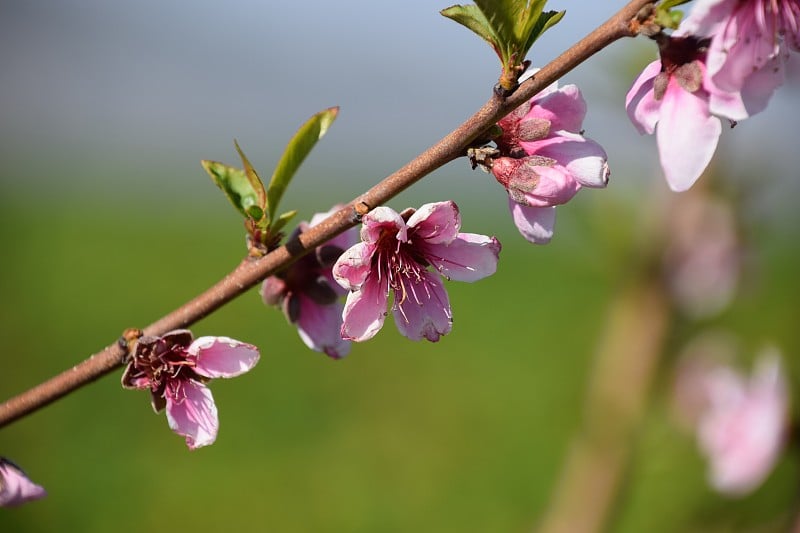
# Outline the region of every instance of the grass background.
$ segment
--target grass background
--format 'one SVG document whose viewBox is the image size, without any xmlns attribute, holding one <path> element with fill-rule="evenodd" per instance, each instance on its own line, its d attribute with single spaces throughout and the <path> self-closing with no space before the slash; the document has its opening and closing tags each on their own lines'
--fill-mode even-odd
<svg viewBox="0 0 800 533">
<path fill-rule="evenodd" d="M 264 307 L 254 290 L 193 327 L 196 334 L 224 334 L 259 345 L 263 358 L 254 371 L 240 378 L 212 382 L 222 421 L 217 444 L 191 453 L 150 408 L 147 394 L 121 390 L 116 372 L 0 432 L 0 449 L 49 490 L 47 499 L 15 510 L 0 509 L 2 531 L 131 531 L 185 528 L 203 532 L 227 529 L 282 531 L 529 531 L 545 510 L 570 438 L 579 426 L 585 385 L 592 367 L 592 352 L 616 287 L 632 274 L 625 266 L 637 251 L 637 210 L 615 194 L 584 193 L 575 203 L 561 209 L 557 239 L 546 248 L 528 245 L 502 211 L 502 191 L 496 191 L 494 212 L 480 211 L 487 198 L 463 198 L 464 229 L 497 234 L 504 244 L 498 274 L 477 284 L 448 283 L 455 316 L 454 331 L 436 344 L 411 342 L 399 336 L 390 320 L 375 340 L 357 345 L 346 359 L 337 362 L 307 350 L 277 310 Z M 209 183 L 206 195 L 152 199 L 137 194 L 115 201 L 94 197 L 42 197 L 21 192 L 3 196 L 0 216 L 2 247 L 0 337 L 4 341 L 0 390 L 5 397 L 52 375 L 111 342 L 126 327 L 144 325 L 192 296 L 234 266 L 244 249 L 238 219 Z M 613 531 L 745 530 L 764 523 L 779 531 L 787 522 L 796 493 L 797 462 L 787 457 L 762 489 L 745 500 L 730 501 L 713 494 L 704 483 L 704 466 L 691 438 L 672 423 L 667 406 L 671 367 L 666 356 L 613 521 Z M 799 261 L 794 228 L 769 229 L 758 236 L 758 265 L 737 304 L 711 323 L 675 325 L 666 348 L 668 354 L 705 327 L 729 327 L 744 339 L 749 354 L 767 339 L 784 348 L 791 369 L 800 343 L 796 323 Z"/>
</svg>

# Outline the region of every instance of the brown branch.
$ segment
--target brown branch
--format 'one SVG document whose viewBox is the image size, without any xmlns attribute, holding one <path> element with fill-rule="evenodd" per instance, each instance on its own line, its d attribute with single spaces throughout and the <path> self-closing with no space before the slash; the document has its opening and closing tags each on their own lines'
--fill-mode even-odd
<svg viewBox="0 0 800 533">
<path fill-rule="evenodd" d="M 299 237 L 257 260 L 245 261 L 218 283 L 194 299 L 145 328 L 145 334 L 161 335 L 173 329 L 189 326 L 243 293 L 268 276 L 285 268 L 304 254 L 358 223 L 359 216 L 384 203 L 439 167 L 463 155 L 471 143 L 501 118 L 594 54 L 616 40 L 637 35 L 637 26 L 633 23 L 639 10 L 657 0 L 633 0 L 610 19 L 543 68 L 532 78 L 521 84 L 517 92 L 505 99 L 495 95 L 479 110 L 459 127 L 417 157 L 319 224 L 302 233 Z M 117 344 L 112 344 L 74 367 L 39 385 L 10 399 L 0 406 L 0 428 L 36 410 L 122 366 L 126 352 Z"/>
</svg>

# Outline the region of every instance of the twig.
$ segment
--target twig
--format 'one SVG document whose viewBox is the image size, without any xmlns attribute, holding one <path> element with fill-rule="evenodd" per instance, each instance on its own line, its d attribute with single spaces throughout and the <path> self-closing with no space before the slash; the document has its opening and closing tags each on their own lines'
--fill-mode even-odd
<svg viewBox="0 0 800 533">
<path fill-rule="evenodd" d="M 285 268 L 304 254 L 358 223 L 360 216 L 377 206 L 381 205 L 436 169 L 463 155 L 470 144 L 501 118 L 606 46 L 619 39 L 636 35 L 638 27 L 633 21 L 642 7 L 652 4 L 657 0 L 632 0 L 611 18 L 539 71 L 534 77 L 524 82 L 514 94 L 505 99 L 495 95 L 464 123 L 427 150 L 319 224 L 302 233 L 299 237 L 257 260 L 243 262 L 222 280 L 189 302 L 146 327 L 144 333 L 150 335 L 162 335 L 170 330 L 189 326 L 243 293 L 268 276 Z M 81 363 L 49 380 L 10 399 L 0 406 L 0 428 L 42 407 L 122 366 L 124 362 L 125 352 L 119 344 L 112 344 Z"/>
</svg>

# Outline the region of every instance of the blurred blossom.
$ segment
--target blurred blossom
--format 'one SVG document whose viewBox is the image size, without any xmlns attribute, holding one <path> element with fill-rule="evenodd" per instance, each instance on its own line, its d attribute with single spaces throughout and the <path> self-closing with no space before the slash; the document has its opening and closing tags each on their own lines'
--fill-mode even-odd
<svg viewBox="0 0 800 533">
<path fill-rule="evenodd" d="M 348 292 L 333 279 L 332 267 L 343 251 L 357 242 L 357 232 L 355 228 L 351 228 L 318 247 L 315 252 L 305 255 L 284 271 L 276 275 L 266 278 L 262 285 L 261 294 L 265 304 L 280 306 L 289 322 L 295 325 L 302 340 L 312 350 L 322 352 L 333 358 L 342 358 L 350 351 L 350 342 L 341 337 L 342 316 L 344 305 L 341 298 Z M 293 238 L 319 223 L 341 206 L 336 206 L 327 212 L 315 214 L 309 223 L 300 222 Z"/>
<path fill-rule="evenodd" d="M 730 206 L 722 201 L 703 194 L 691 194 L 674 201 L 672 209 L 668 214 L 669 226 L 669 239 L 664 258 L 664 265 L 667 284 L 674 302 L 683 312 L 694 318 L 708 317 L 722 311 L 733 300 L 740 275 L 743 255 L 733 212 Z"/>
<path fill-rule="evenodd" d="M 40 486 L 32 482 L 18 466 L 6 459 L 0 456 L 0 507 L 11 507 L 20 505 L 46 496 L 46 491 Z"/>
<path fill-rule="evenodd" d="M 703 358 L 693 367 L 685 367 L 680 377 L 684 382 L 676 391 L 695 394 L 694 405 L 698 410 L 696 420 L 698 443 L 701 451 L 709 461 L 709 482 L 719 492 L 732 496 L 741 496 L 751 492 L 761 485 L 772 470 L 784 448 L 788 430 L 789 397 L 779 355 L 774 349 L 758 357 L 753 375 L 748 378 L 730 366 L 720 363 L 713 364 L 711 359 Z"/>
<path fill-rule="evenodd" d="M 342 337 L 360 342 L 371 338 L 383 327 L 389 293 L 394 294 L 393 311 L 396 325 L 401 333 L 410 339 L 436 341 L 451 330 L 452 316 L 448 296 L 439 275 L 461 281 L 475 281 L 495 273 L 501 245 L 495 238 L 477 234 L 460 232 L 461 218 L 455 202 L 426 203 L 417 210 L 409 209 L 400 214 L 387 207 L 377 207 L 362 218 L 361 242 L 345 251 L 333 267 L 335 280 L 349 291 L 343 315 Z M 428 271 L 431 265 L 439 274 Z"/>
<path fill-rule="evenodd" d="M 583 187 L 604 188 L 608 182 L 609 172 L 606 153 L 600 145 L 582 135 L 582 123 L 586 113 L 586 104 L 578 88 L 572 84 L 561 87 L 554 83 L 498 122 L 503 134 L 496 141 L 499 155 L 492 163 L 491 170 L 498 182 L 506 188 L 509 196 L 509 205 L 515 225 L 526 239 L 537 244 L 548 243 L 552 237 L 555 221 L 555 206 L 566 203 Z"/>
<path fill-rule="evenodd" d="M 680 33 L 710 38 L 706 63 L 710 82 L 719 90 L 711 94 L 710 107 L 712 113 L 734 120 L 741 120 L 763 110 L 777 87 L 783 83 L 785 78 L 785 66 L 790 50 L 800 51 L 800 0 L 698 0 L 679 28 Z"/>
<path fill-rule="evenodd" d="M 194 340 L 189 330 L 174 330 L 161 337 L 144 336 L 138 339 L 129 363 L 122 377 L 122 387 L 133 389 L 150 389 L 153 409 L 157 412 L 165 408 L 169 426 L 174 432 L 185 437 L 187 446 L 191 449 L 209 445 L 215 441 L 218 430 L 218 416 L 212 393 L 204 384 L 214 378 L 226 378 L 238 376 L 252 369 L 260 358 L 257 347 L 230 338 L 205 336 Z"/>
</svg>

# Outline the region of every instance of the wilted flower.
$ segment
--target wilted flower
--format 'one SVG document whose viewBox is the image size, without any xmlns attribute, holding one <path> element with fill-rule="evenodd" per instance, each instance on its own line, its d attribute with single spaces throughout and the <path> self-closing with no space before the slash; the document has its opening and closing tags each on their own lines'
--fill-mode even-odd
<svg viewBox="0 0 800 533">
<path fill-rule="evenodd" d="M 785 64 L 789 54 L 789 49 L 800 50 L 800 0 L 697 0 L 689 15 L 680 26 L 679 33 L 710 38 L 706 63 L 708 78 L 719 91 L 710 94 L 710 109 L 712 113 L 734 120 L 742 120 L 764 109 L 776 88 L 782 84 L 785 78 Z"/>
<path fill-rule="evenodd" d="M 599 188 L 607 185 L 609 173 L 606 154 L 599 144 L 582 136 L 582 124 L 586 111 L 586 105 L 578 88 L 572 84 L 561 87 L 554 83 L 539 93 L 526 103 L 498 122 L 503 134 L 496 142 L 500 157 L 494 159 L 491 169 L 496 178 L 506 189 L 509 195 L 509 206 L 515 223 L 522 235 L 529 241 L 541 244 L 549 242 L 552 236 L 555 220 L 555 206 L 568 202 L 583 186 Z"/>
<path fill-rule="evenodd" d="M 641 134 L 656 134 L 660 160 L 668 184 L 674 191 L 684 191 L 691 187 L 708 165 L 715 151 L 721 131 L 721 121 L 710 113 L 708 84 L 704 84 L 706 67 L 703 43 L 692 37 L 665 38 L 661 43 L 661 59 L 650 63 L 634 83 L 626 98 L 626 107 L 630 120 Z"/>
<path fill-rule="evenodd" d="M 138 339 L 129 363 L 122 377 L 122 387 L 133 389 L 150 389 L 152 405 L 156 413 L 165 408 L 169 425 L 174 432 L 185 437 L 187 446 L 192 449 L 212 444 L 216 438 L 218 427 L 218 414 L 211 392 L 204 384 L 211 379 L 235 377 L 248 371 L 255 366 L 259 358 L 259 353 L 256 347 L 230 338 L 205 336 L 194 340 L 189 330 L 174 330 L 161 337 L 145 336 Z"/>
<path fill-rule="evenodd" d="M 0 507 L 12 507 L 47 496 L 44 488 L 32 482 L 20 468 L 10 461 L 0 456 Z"/>
<path fill-rule="evenodd" d="M 322 352 L 333 358 L 341 358 L 350 351 L 350 341 L 341 338 L 342 313 L 344 305 L 340 299 L 348 292 L 333 280 L 332 267 L 343 251 L 353 245 L 357 241 L 355 228 L 342 233 L 301 258 L 281 273 L 266 278 L 262 284 L 261 295 L 266 304 L 280 306 L 289 322 L 296 325 L 300 337 L 309 348 Z M 301 222 L 298 226 L 296 235 L 319 223 L 339 207 L 334 207 L 330 212 L 315 214 L 310 223 Z"/>
<path fill-rule="evenodd" d="M 387 207 L 378 207 L 363 217 L 361 233 L 362 241 L 345 251 L 333 267 L 334 278 L 349 291 L 344 311 L 341 333 L 344 338 L 361 341 L 371 338 L 379 331 L 384 322 L 389 293 L 394 292 L 393 312 L 399 332 L 413 340 L 425 339 L 436 341 L 451 330 L 452 317 L 448 296 L 438 275 L 428 270 L 429 265 L 445 278 L 471 282 L 495 273 L 501 245 L 495 238 L 477 234 L 459 232 L 461 221 L 455 202 L 426 203 L 417 210 L 407 210 L 402 215 Z"/>
<path fill-rule="evenodd" d="M 684 371 L 681 379 L 685 384 L 678 389 L 685 394 L 692 393 L 695 398 L 692 402 L 698 410 L 697 432 L 700 449 L 709 461 L 709 481 L 716 490 L 734 496 L 747 494 L 758 487 L 773 469 L 785 444 L 788 427 L 788 393 L 778 354 L 773 352 L 761 356 L 757 361 L 753 376 L 748 379 L 729 366 L 707 360 L 689 367 L 693 372 Z"/>
</svg>

